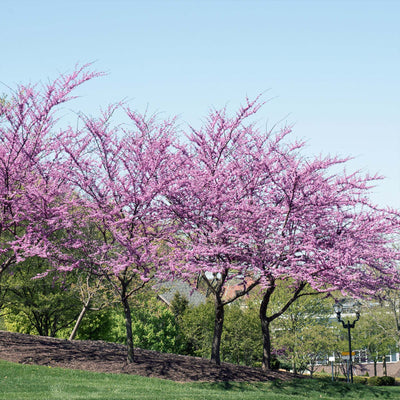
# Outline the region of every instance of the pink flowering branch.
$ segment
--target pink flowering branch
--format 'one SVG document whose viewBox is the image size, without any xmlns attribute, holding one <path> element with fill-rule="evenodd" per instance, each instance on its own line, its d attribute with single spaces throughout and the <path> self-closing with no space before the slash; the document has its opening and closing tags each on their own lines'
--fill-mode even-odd
<svg viewBox="0 0 400 400">
<path fill-rule="evenodd" d="M 64 184 L 63 178 L 54 167 L 54 160 L 58 158 L 59 148 L 54 133 L 57 121 L 58 106 L 74 98 L 71 94 L 74 89 L 83 83 L 102 74 L 89 71 L 89 64 L 78 68 L 70 74 L 66 74 L 47 84 L 40 87 L 31 85 L 20 85 L 4 101 L 0 102 L 0 235 L 1 239 L 0 260 L 0 276 L 11 264 L 28 256 L 37 255 L 44 257 L 47 255 L 49 231 L 60 228 L 60 224 L 56 227 L 55 221 L 64 218 L 66 211 L 61 199 L 69 196 L 70 188 Z M 51 229 L 44 229 L 45 225 Z"/>
</svg>

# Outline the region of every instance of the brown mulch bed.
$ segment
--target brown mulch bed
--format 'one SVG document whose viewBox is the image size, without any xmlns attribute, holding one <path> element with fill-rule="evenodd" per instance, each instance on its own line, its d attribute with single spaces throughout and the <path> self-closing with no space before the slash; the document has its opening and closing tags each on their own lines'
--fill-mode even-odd
<svg viewBox="0 0 400 400">
<path fill-rule="evenodd" d="M 220 366 L 216 366 L 207 359 L 173 354 L 159 353 L 151 350 L 135 349 L 135 362 L 128 364 L 126 360 L 126 349 L 124 345 L 99 341 L 71 341 L 53 338 L 0 331 L 0 359 L 25 364 L 32 364 L 109 373 L 122 373 L 159 378 L 182 382 L 215 382 L 222 381 L 257 382 L 277 379 L 286 380 L 293 379 L 295 375 L 281 371 L 264 371 L 259 368 L 254 368 L 225 363 Z"/>
</svg>

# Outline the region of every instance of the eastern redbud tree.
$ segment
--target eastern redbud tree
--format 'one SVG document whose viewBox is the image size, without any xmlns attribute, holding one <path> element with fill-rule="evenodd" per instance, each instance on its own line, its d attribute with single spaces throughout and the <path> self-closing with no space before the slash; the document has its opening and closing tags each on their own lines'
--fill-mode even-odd
<svg viewBox="0 0 400 400">
<path fill-rule="evenodd" d="M 251 123 L 246 125 L 245 121 L 255 114 L 261 106 L 257 101 L 248 101 L 235 116 L 229 117 L 225 110 L 214 110 L 209 115 L 203 128 L 191 130 L 187 137 L 188 145 L 181 148 L 181 165 L 173 185 L 166 188 L 163 193 L 168 205 L 167 209 L 170 213 L 170 219 L 174 221 L 175 233 L 171 235 L 171 273 L 193 282 L 200 276 L 214 299 L 215 315 L 213 339 L 211 349 L 211 360 L 220 365 L 220 347 L 223 328 L 225 306 L 248 293 L 260 283 L 260 277 L 255 274 L 254 266 L 246 257 L 245 251 L 254 241 L 248 228 L 249 224 L 258 219 L 259 210 L 253 207 L 258 205 L 254 200 L 265 179 L 259 167 L 261 152 L 266 138 L 256 135 Z M 226 288 L 233 283 L 239 288 L 233 293 L 227 294 Z M 276 146 L 280 139 L 276 139 Z"/>
<path fill-rule="evenodd" d="M 283 314 L 293 302 L 302 296 L 310 295 L 320 292 L 337 292 L 358 297 L 373 296 L 384 287 L 396 287 L 399 282 L 398 265 L 400 254 L 393 246 L 393 239 L 399 235 L 399 214 L 393 210 L 379 209 L 368 201 L 369 191 L 378 178 L 356 174 L 337 173 L 338 167 L 347 161 L 335 158 L 318 158 L 310 160 L 299 155 L 290 154 L 279 158 L 278 165 L 282 167 L 281 173 L 269 183 L 274 188 L 272 196 L 261 199 L 260 206 L 259 221 L 254 227 L 254 246 L 247 248 L 248 254 L 253 260 L 255 268 L 260 277 L 264 293 L 260 309 L 260 316 L 264 341 L 263 368 L 271 368 L 271 345 L 269 329 L 271 322 Z M 268 312 L 277 281 L 283 279 L 290 279 L 292 291 L 287 302 L 280 311 Z M 273 224 L 276 229 L 272 235 L 270 228 Z"/>
<path fill-rule="evenodd" d="M 30 256 L 47 257 L 47 239 L 57 232 L 68 218 L 68 208 L 66 199 L 70 197 L 70 189 L 55 166 L 59 148 L 55 132 L 58 120 L 57 115 L 61 105 L 73 99 L 71 92 L 83 83 L 101 74 L 88 71 L 88 66 L 82 66 L 70 74 L 61 75 L 54 81 L 41 85 L 19 85 L 0 101 L 0 277 L 7 271 L 9 266 Z"/>
<path fill-rule="evenodd" d="M 183 152 L 187 160 L 183 174 L 166 195 L 177 225 L 174 249 L 179 264 L 175 264 L 177 274 L 186 277 L 203 276 L 215 299 L 215 325 L 211 359 L 219 364 L 219 347 L 223 324 L 224 306 L 259 285 L 263 292 L 260 315 L 264 343 L 263 356 L 263 368 L 271 369 L 271 352 L 270 323 L 284 313 L 299 297 L 324 292 L 340 292 L 358 296 L 372 296 L 383 287 L 393 287 L 399 284 L 398 262 L 400 254 L 392 245 L 395 236 L 399 234 L 399 212 L 387 209 L 379 209 L 369 201 L 369 194 L 379 177 L 337 171 L 349 160 L 332 157 L 307 158 L 302 155 L 303 142 L 290 141 L 290 128 L 285 128 L 276 134 L 259 132 L 256 126 L 248 121 L 262 106 L 256 101 L 246 103 L 233 118 L 228 117 L 225 110 L 211 112 L 203 128 L 195 130 L 188 136 L 190 145 Z M 268 312 L 278 280 L 289 280 L 291 291 L 286 302 L 279 311 Z M 224 289 L 231 279 L 241 282 L 242 289 L 230 298 L 224 298 Z"/>
<path fill-rule="evenodd" d="M 72 98 L 70 94 L 80 84 L 101 74 L 90 72 L 86 65 L 71 74 L 62 76 L 39 90 L 32 86 L 19 86 L 11 97 L 0 101 L 0 275 L 13 263 L 30 256 L 46 257 L 54 267 L 66 271 L 77 269 L 87 270 L 106 279 L 119 297 L 125 313 L 129 363 L 134 360 L 131 316 L 129 298 L 151 279 L 184 279 L 192 283 L 201 276 L 214 298 L 215 320 L 211 359 L 220 364 L 219 352 L 224 318 L 224 307 L 258 286 L 263 295 L 259 311 L 264 341 L 263 368 L 271 368 L 270 323 L 279 317 L 300 297 L 322 292 L 350 294 L 354 296 L 373 296 L 383 288 L 391 288 L 399 284 L 398 262 L 400 254 L 392 245 L 399 233 L 399 213 L 394 210 L 378 208 L 369 201 L 369 193 L 380 177 L 338 171 L 349 160 L 332 157 L 305 157 L 302 153 L 303 144 L 290 140 L 290 128 L 285 128 L 276 133 L 261 132 L 253 122 L 262 105 L 258 99 L 246 102 L 232 118 L 225 109 L 211 111 L 203 127 L 189 130 L 185 144 L 177 144 L 178 130 L 174 121 L 163 121 L 134 112 L 122 104 L 111 106 L 97 118 L 80 115 L 78 128 L 60 129 L 54 114 L 56 107 Z M 278 280 L 290 281 L 287 303 L 279 310 L 270 311 Z M 230 281 L 239 284 L 240 290 L 227 296 L 226 289 Z M 114 123 L 121 111 L 128 124 Z"/>
<path fill-rule="evenodd" d="M 129 302 L 132 295 L 139 290 L 154 277 L 164 259 L 166 248 L 168 225 L 162 217 L 161 210 L 163 206 L 161 194 L 164 187 L 169 185 L 175 176 L 173 169 L 175 156 L 172 150 L 174 139 L 175 126 L 173 121 L 158 122 L 154 116 L 148 118 L 120 105 L 110 106 L 99 118 L 80 117 L 83 124 L 82 129 L 65 131 L 58 138 L 63 150 L 63 159 L 60 158 L 59 169 L 76 194 L 76 208 L 79 212 L 74 222 L 76 245 L 80 250 L 81 258 L 74 252 L 72 263 L 67 264 L 66 268 L 85 268 L 100 276 L 105 277 L 120 300 L 124 309 L 128 351 L 128 362 L 134 362 L 131 307 Z M 112 116 L 120 110 L 128 117 L 129 123 L 122 125 L 113 123 Z"/>
</svg>

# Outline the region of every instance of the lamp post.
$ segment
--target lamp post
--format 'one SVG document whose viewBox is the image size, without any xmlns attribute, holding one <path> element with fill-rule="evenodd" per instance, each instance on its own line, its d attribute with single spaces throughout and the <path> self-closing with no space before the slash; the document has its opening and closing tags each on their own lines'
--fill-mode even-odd
<svg viewBox="0 0 400 400">
<path fill-rule="evenodd" d="M 355 323 L 359 320 L 360 316 L 360 308 L 361 304 L 357 301 L 350 304 L 343 301 L 339 301 L 334 304 L 334 309 L 337 315 L 337 320 L 343 324 L 343 328 L 347 329 L 348 333 L 349 355 L 349 363 L 348 368 L 347 381 L 353 383 L 352 355 L 351 336 L 351 329 L 355 327 Z M 356 314 L 356 318 L 351 322 L 348 318 L 347 322 L 343 321 L 341 315 L 344 308 L 348 309 Z"/>
</svg>

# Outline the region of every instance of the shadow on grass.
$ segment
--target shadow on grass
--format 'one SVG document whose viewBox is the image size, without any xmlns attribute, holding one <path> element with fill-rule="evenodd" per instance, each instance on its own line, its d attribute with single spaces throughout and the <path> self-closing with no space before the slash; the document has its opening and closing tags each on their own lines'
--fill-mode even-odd
<svg viewBox="0 0 400 400">
<path fill-rule="evenodd" d="M 389 389 L 382 387 L 372 387 L 361 384 L 349 384 L 345 382 L 333 382 L 328 378 L 315 378 L 313 379 L 295 379 L 291 381 L 284 381 L 276 380 L 264 383 L 222 382 L 197 384 L 193 384 L 200 388 L 218 390 L 224 390 L 234 392 L 244 392 L 267 391 L 272 394 L 272 393 L 291 396 L 301 398 L 315 399 L 320 398 L 339 398 L 349 399 L 353 398 L 368 399 L 400 399 L 400 388 L 397 390 L 393 388 Z"/>
<path fill-rule="evenodd" d="M 264 390 L 270 387 L 270 383 L 262 382 L 258 383 L 234 382 L 220 382 L 206 383 L 192 383 L 191 386 L 202 389 L 221 391 L 229 391 L 248 392 Z"/>
</svg>

